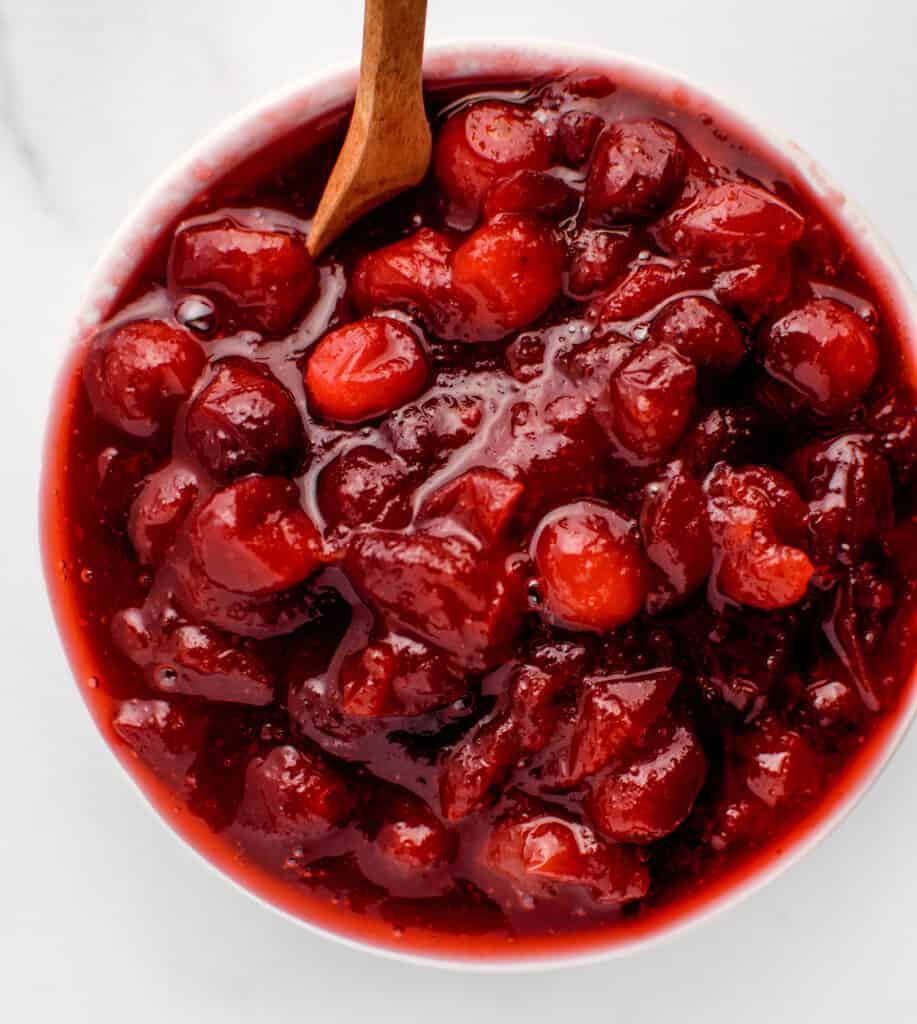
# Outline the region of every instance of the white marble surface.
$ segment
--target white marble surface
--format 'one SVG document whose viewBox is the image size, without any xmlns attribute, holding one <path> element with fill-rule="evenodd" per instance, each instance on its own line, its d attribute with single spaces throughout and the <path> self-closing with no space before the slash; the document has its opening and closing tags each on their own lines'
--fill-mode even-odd
<svg viewBox="0 0 917 1024">
<path fill-rule="evenodd" d="M 205 130 L 242 103 L 302 72 L 355 55 L 359 37 L 358 0 L 330 4 L 313 0 L 162 0 L 145 4 L 111 0 L 0 0 L 0 336 L 5 357 L 0 422 L 3 463 L 0 545 L 0 641 L 3 692 L 0 749 L 0 1017 L 11 1022 L 331 1020 L 452 1020 L 775 1021 L 913 1021 L 917 1015 L 917 885 L 913 868 L 917 855 L 917 733 L 912 736 L 869 797 L 839 831 L 785 878 L 718 921 L 637 959 L 527 978 L 469 977 L 398 965 L 333 945 L 267 913 L 206 871 L 148 814 L 110 762 L 77 697 L 50 622 L 37 556 L 35 498 L 46 400 L 83 282 L 102 243 L 157 172 Z M 914 133 L 916 6 L 894 0 L 628 2 L 533 0 L 431 0 L 430 38 L 536 36 L 610 46 L 671 66 L 761 115 L 810 150 L 874 218 L 913 275 L 917 267 L 917 146 Z"/>
</svg>

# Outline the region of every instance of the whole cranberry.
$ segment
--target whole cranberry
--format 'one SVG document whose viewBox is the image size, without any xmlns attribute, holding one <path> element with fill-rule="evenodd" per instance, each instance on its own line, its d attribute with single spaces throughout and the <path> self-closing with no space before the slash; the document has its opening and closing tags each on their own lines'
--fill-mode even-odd
<svg viewBox="0 0 917 1024">
<path fill-rule="evenodd" d="M 462 340 L 477 341 L 497 340 L 528 325 L 542 314 L 560 293 L 564 260 L 563 248 L 553 228 L 541 219 L 530 215 L 502 214 L 469 235 L 455 253 L 453 268 L 453 284 L 456 291 L 470 306 L 468 322 L 461 334 Z"/>
<path fill-rule="evenodd" d="M 658 212 L 676 199 L 683 185 L 686 171 L 686 154 L 683 140 L 674 129 L 659 120 L 622 121 L 607 127 L 600 137 L 593 154 L 586 186 L 585 203 L 587 212 L 591 218 L 604 218 L 611 222 L 631 220 Z"/>
<path fill-rule="evenodd" d="M 292 231 L 263 230 L 244 227 L 226 217 L 180 226 L 173 241 L 169 265 L 171 278 L 180 286 L 228 300 L 240 313 L 249 318 L 256 327 L 270 334 L 280 334 L 289 329 L 317 292 L 318 273 L 303 236 Z"/>
<path fill-rule="evenodd" d="M 180 404 L 191 394 L 194 384 L 205 365 L 205 356 L 199 345 L 187 331 L 160 320 L 136 320 L 111 328 L 100 328 L 91 341 L 83 369 L 83 381 L 94 412 L 104 421 L 135 437 L 150 438 L 170 427 Z"/>
<path fill-rule="evenodd" d="M 228 590 L 251 595 L 271 594 L 284 590 L 306 579 L 319 568 L 323 560 L 321 537 L 310 519 L 301 507 L 297 488 L 286 478 L 250 476 L 216 492 L 195 514 L 190 529 L 194 554 L 208 579 Z"/>
<path fill-rule="evenodd" d="M 617 842 L 652 843 L 671 833 L 687 818 L 702 787 L 706 772 L 706 760 L 702 746 L 692 731 L 683 724 L 664 729 L 658 739 L 627 766 L 597 780 L 590 788 L 586 803 L 587 812 L 601 834 Z"/>
<path fill-rule="evenodd" d="M 540 577 L 546 608 L 550 615 L 562 623 L 576 628 L 604 632 L 615 628 L 638 614 L 645 598 L 649 582 L 650 572 L 634 525 L 609 508 L 593 501 L 581 501 L 557 509 L 544 519 L 536 531 L 532 543 L 532 551 Z"/>
<path fill-rule="evenodd" d="M 427 358 L 417 332 L 403 322 L 387 317 L 372 317 L 337 328 L 323 337 L 310 353 L 305 373 L 305 385 L 310 407 L 316 414 L 336 423 L 351 425 L 375 419 L 410 401 L 423 391 L 429 375 Z"/>
<path fill-rule="evenodd" d="M 497 180 L 520 170 L 543 170 L 549 166 L 551 153 L 550 141 L 538 120 L 525 108 L 501 101 L 482 101 L 470 105 L 451 115 L 444 124 L 436 141 L 433 158 L 435 175 L 440 188 L 461 214 L 473 221 L 477 216 L 487 189 Z"/>
<path fill-rule="evenodd" d="M 686 205 L 678 208 L 661 221 L 656 231 L 657 238 L 666 250 L 676 255 L 705 260 L 727 267 L 756 262 L 768 262 L 781 255 L 795 242 L 800 239 L 805 229 L 805 219 L 787 203 L 760 187 L 742 182 L 733 182 L 706 189 Z"/>
<path fill-rule="evenodd" d="M 615 437 L 624 448 L 641 459 L 656 460 L 670 450 L 685 432 L 693 408 L 696 371 L 693 365 L 668 345 L 639 349 L 617 369 L 611 380 L 611 421 Z"/>
<path fill-rule="evenodd" d="M 322 471 L 318 479 L 317 494 L 319 509 L 331 527 L 343 525 L 352 529 L 362 525 L 376 525 L 393 527 L 406 525 L 410 515 L 407 499 L 411 482 L 410 471 L 404 460 L 388 450 L 369 444 L 360 444 L 343 452 L 332 460 Z"/>
<path fill-rule="evenodd" d="M 221 479 L 228 479 L 253 472 L 268 473 L 292 472 L 300 467 L 305 457 L 307 444 L 300 415 L 291 395 L 266 368 L 245 359 L 231 357 L 215 364 L 214 374 L 206 386 L 196 395 L 189 408 L 184 429 L 190 446 L 210 473 Z"/>
<path fill-rule="evenodd" d="M 877 344 L 869 327 L 850 307 L 834 298 L 812 299 L 786 314 L 770 325 L 763 339 L 764 367 L 770 375 L 789 389 L 820 416 L 835 416 L 850 411 L 868 389 L 878 369 L 879 355 Z"/>
<path fill-rule="evenodd" d="M 650 327 L 650 336 L 655 342 L 667 344 L 696 365 L 725 373 L 733 372 L 746 353 L 741 332 L 731 316 L 709 299 L 697 296 L 688 296 L 671 301 L 655 316 Z"/>
<path fill-rule="evenodd" d="M 128 522 L 128 535 L 140 562 L 147 565 L 158 565 L 174 542 L 179 528 L 197 497 L 198 487 L 195 475 L 188 469 L 179 465 L 171 464 L 149 478 L 131 507 Z"/>
<path fill-rule="evenodd" d="M 395 790 L 382 796 L 380 806 L 376 808 L 379 824 L 371 830 L 371 838 L 375 849 L 384 859 L 388 868 L 411 876 L 431 872 L 446 865 L 454 858 L 457 846 L 456 837 L 436 816 L 430 807 L 419 798 L 404 790 Z"/>
</svg>

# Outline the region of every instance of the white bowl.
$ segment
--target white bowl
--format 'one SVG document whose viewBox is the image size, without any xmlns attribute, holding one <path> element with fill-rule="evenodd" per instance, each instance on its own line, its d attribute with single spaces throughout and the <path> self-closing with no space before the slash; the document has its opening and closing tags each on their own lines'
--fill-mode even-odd
<svg viewBox="0 0 917 1024">
<path fill-rule="evenodd" d="M 771 881 L 809 851 L 841 821 L 879 775 L 906 732 L 917 709 L 917 670 L 913 671 L 896 714 L 882 724 L 872 740 L 810 821 L 804 822 L 774 850 L 766 850 L 734 877 L 728 876 L 649 921 L 569 939 L 522 942 L 488 954 L 465 955 L 453 948 L 437 949 L 437 943 L 395 938 L 368 919 L 363 927 L 344 927 L 340 913 L 317 911 L 309 921 L 292 911 L 285 897 L 286 885 L 266 878 L 253 889 L 229 856 L 201 855 L 205 862 L 259 902 L 332 939 L 391 957 L 445 967 L 496 971 L 534 969 L 586 963 L 647 948 L 717 915 Z M 462 42 L 432 49 L 424 60 L 427 80 L 437 83 L 480 77 L 506 78 L 555 76 L 576 68 L 596 70 L 667 99 L 673 107 L 707 113 L 729 132 L 754 141 L 799 189 L 815 194 L 832 212 L 835 224 L 868 265 L 884 291 L 902 338 L 906 339 L 905 368 L 912 381 L 917 381 L 917 296 L 896 259 L 865 218 L 798 147 L 741 116 L 704 91 L 642 61 L 596 49 L 526 41 L 520 42 Z M 348 67 L 306 77 L 249 106 L 217 128 L 160 177 L 116 233 L 92 273 L 75 325 L 74 345 L 83 344 L 93 327 L 111 314 L 135 272 L 194 198 L 249 156 L 295 128 L 346 105 L 353 97 L 357 69 Z M 62 609 L 64 588 L 57 570 L 60 554 L 50 528 L 50 472 L 45 473 L 42 508 L 46 576 L 76 679 L 87 679 L 92 672 L 87 650 L 65 633 Z M 164 801 L 155 801 L 141 786 L 135 762 L 113 747 L 143 796 L 177 835 L 197 850 L 206 843 L 206 829 L 187 815 L 172 821 Z M 60 412 L 49 424 L 49 443 L 58 432 Z M 96 712 L 101 733 L 111 735 L 107 722 Z"/>
</svg>

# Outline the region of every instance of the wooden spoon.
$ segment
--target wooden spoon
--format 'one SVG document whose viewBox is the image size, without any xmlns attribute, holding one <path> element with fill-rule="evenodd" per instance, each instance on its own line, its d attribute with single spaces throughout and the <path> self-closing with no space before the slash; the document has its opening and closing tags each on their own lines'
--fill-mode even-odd
<svg viewBox="0 0 917 1024">
<path fill-rule="evenodd" d="M 354 110 L 345 141 L 325 189 L 313 221 L 308 241 L 309 251 L 316 257 L 354 222 L 375 207 L 421 181 L 430 165 L 432 142 L 422 97 L 422 62 L 427 0 L 365 0 L 362 59 Z"/>
</svg>

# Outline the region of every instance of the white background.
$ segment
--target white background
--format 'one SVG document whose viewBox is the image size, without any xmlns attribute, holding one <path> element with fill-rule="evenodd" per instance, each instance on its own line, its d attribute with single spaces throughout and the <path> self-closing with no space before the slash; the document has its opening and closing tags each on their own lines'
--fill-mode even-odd
<svg viewBox="0 0 917 1024">
<path fill-rule="evenodd" d="M 266 912 L 202 867 L 143 807 L 98 739 L 71 681 L 51 623 L 39 569 L 35 509 L 41 438 L 49 392 L 83 282 L 103 242 L 157 173 L 195 139 L 245 102 L 301 73 L 357 56 L 360 16 L 358 0 L 0 0 L 0 525 L 0 1019 L 11 1022 L 360 1021 L 617 1021 L 628 1022 L 913 1021 L 917 1017 L 916 732 L 867 799 L 839 830 L 790 874 L 718 921 L 638 958 L 535 976 L 466 976 L 396 964 L 332 944 Z M 430 0 L 429 38 L 539 36 L 614 48 L 662 63 L 731 99 L 801 143 L 867 209 L 913 275 L 917 265 L 917 144 L 915 140 L 917 5 L 900 0 L 690 0 Z"/>
</svg>

